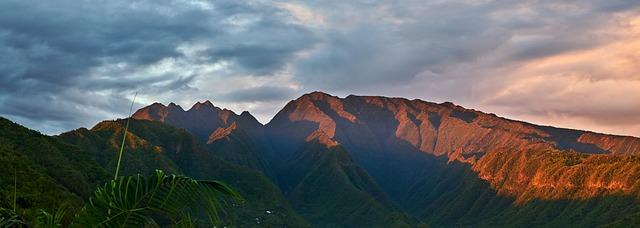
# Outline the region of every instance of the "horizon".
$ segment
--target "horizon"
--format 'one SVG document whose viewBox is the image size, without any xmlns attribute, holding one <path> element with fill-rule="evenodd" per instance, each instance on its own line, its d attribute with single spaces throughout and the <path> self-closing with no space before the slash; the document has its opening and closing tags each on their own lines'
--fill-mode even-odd
<svg viewBox="0 0 640 228">
<path fill-rule="evenodd" d="M 582 131 L 616 136 L 640 138 L 640 137 L 632 135 L 617 134 L 613 133 L 595 131 L 593 130 L 558 126 L 532 122 L 509 117 L 498 113 L 487 112 L 455 103 L 450 101 L 436 102 L 425 100 L 418 98 L 411 98 L 387 96 L 366 95 L 352 94 L 344 96 L 339 96 L 320 91 L 311 91 L 303 94 L 293 99 L 286 102 L 278 111 L 282 110 L 286 104 L 302 97 L 302 96 L 318 92 L 330 96 L 338 97 L 340 99 L 344 99 L 349 96 L 364 97 L 366 96 L 371 97 L 379 97 L 395 99 L 406 99 L 412 101 L 418 100 L 419 101 L 441 105 L 445 103 L 451 103 L 455 105 L 460 106 L 465 109 L 470 110 L 477 111 L 485 114 L 494 115 L 498 117 L 513 121 L 526 123 L 544 127 L 551 127 L 563 129 L 576 130 Z M 252 116 L 256 118 L 261 125 L 266 125 L 273 120 L 277 113 L 275 113 L 267 119 L 261 119 L 259 118 L 249 111 L 245 110 L 234 110 L 218 105 L 210 99 L 201 99 L 189 104 L 183 105 L 172 102 L 165 103 L 157 101 L 147 104 L 142 104 L 134 105 L 131 115 L 132 115 L 137 111 L 155 104 L 159 104 L 167 107 L 172 103 L 174 104 L 186 112 L 192 110 L 196 104 L 210 102 L 215 107 L 225 110 L 232 111 L 234 114 L 239 115 L 243 112 L 247 112 Z M 51 136 L 59 135 L 65 133 L 82 128 L 90 129 L 104 121 L 113 121 L 130 118 L 130 116 L 123 116 L 110 119 L 101 120 L 90 126 L 82 126 L 66 131 L 55 133 L 48 133 L 42 132 L 37 129 L 40 133 Z M 21 124 L 13 120 L 9 119 L 19 124 Z"/>
<path fill-rule="evenodd" d="M 319 3 L 300 1 L 202 1 L 198 0 L 85 2 L 74 0 L 35 3 L 9 0 L 0 4 L 0 116 L 49 135 L 94 125 L 102 120 L 126 117 L 134 92 L 141 92 L 135 104 L 137 109 L 155 102 L 189 105 L 204 99 L 212 100 L 215 105 L 239 113 L 247 110 L 265 125 L 288 102 L 306 91 L 321 91 L 340 97 L 355 94 L 416 99 L 438 103 L 449 101 L 469 109 L 496 114 L 505 118 L 541 125 L 583 130 L 608 134 L 640 137 L 640 9 L 640 5 L 631 1 L 463 1 L 459 2 L 437 1 L 331 1 Z"/>
</svg>

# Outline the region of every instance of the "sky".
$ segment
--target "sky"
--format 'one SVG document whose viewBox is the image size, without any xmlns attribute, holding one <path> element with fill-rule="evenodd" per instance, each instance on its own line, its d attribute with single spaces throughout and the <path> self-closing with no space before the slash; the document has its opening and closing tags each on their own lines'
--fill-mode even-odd
<svg viewBox="0 0 640 228">
<path fill-rule="evenodd" d="M 81 127 L 91 127 L 102 120 L 127 117 L 134 94 L 139 92 L 134 108 L 140 108 L 154 102 L 174 102 L 186 108 L 198 101 L 211 100 L 215 105 L 239 112 L 247 110 L 265 124 L 289 101 L 311 91 L 322 91 L 342 97 L 351 94 L 416 98 L 436 102 L 450 101 L 462 106 L 534 123 L 616 134 L 640 136 L 640 3 L 636 0 L 423 0 L 391 1 L 359 0 L 295 1 L 111 0 L 107 1 L 65 0 L 52 1 L 4 0 L 0 2 L 0 115 L 46 134 L 55 134 Z"/>
</svg>

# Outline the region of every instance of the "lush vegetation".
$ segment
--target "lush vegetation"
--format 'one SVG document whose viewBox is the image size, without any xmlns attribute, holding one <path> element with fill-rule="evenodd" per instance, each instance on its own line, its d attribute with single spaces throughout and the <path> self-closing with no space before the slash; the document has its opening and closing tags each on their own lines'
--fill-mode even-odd
<svg viewBox="0 0 640 228">
<path fill-rule="evenodd" d="M 201 211 L 205 211 L 210 225 L 218 224 L 220 220 L 218 216 L 219 212 L 228 206 L 223 205 L 224 199 L 220 196 L 230 196 L 238 200 L 241 196 L 225 184 L 217 181 L 198 181 L 185 176 L 173 175 L 167 175 L 161 171 L 157 171 L 149 177 L 138 175 L 118 178 L 107 183 L 103 186 L 98 188 L 87 204 L 79 213 L 72 226 L 87 227 L 140 227 L 148 225 L 158 226 L 164 221 L 160 219 L 168 219 L 170 224 L 177 226 L 198 224 L 197 218 Z"/>
<path fill-rule="evenodd" d="M 0 227 L 10 224 L 36 225 L 45 224 L 52 227 L 71 224 L 81 227 L 91 224 L 151 224 L 175 226 L 215 223 L 222 225 L 245 227 L 255 226 L 298 227 L 318 226 L 323 227 L 377 226 L 396 227 L 432 226 L 436 227 L 467 226 L 594 226 L 625 227 L 639 224 L 640 206 L 637 196 L 640 162 L 635 156 L 586 155 L 574 152 L 545 149 L 515 152 L 508 150 L 486 153 L 481 161 L 472 165 L 450 161 L 446 158 L 427 155 L 420 158 L 423 172 L 414 175 L 420 178 L 406 179 L 408 189 L 400 189 L 391 199 L 379 184 L 380 174 L 370 176 L 370 165 L 360 168 L 361 161 L 351 159 L 353 153 L 363 157 L 366 151 L 347 151 L 340 146 L 327 148 L 323 145 L 309 143 L 291 158 L 279 162 L 251 160 L 251 153 L 260 153 L 260 147 L 241 134 L 230 134 L 228 140 L 209 145 L 202 143 L 186 131 L 153 121 L 131 121 L 121 168 L 122 177 L 112 180 L 125 125 L 124 120 L 102 122 L 91 129 L 80 129 L 54 137 L 46 136 L 0 118 L 0 163 L 4 172 L 0 172 L 0 207 L 9 209 L 0 209 Z M 535 181 L 520 181 L 518 176 L 533 180 L 536 176 L 545 183 L 578 185 L 588 180 L 605 183 L 603 189 L 579 190 L 536 189 Z M 237 197 L 229 188 L 236 189 L 246 202 L 221 200 L 220 194 Z M 621 183 L 628 191 L 603 190 L 611 183 Z M 216 201 L 195 201 L 192 197 L 215 197 Z M 118 192 L 135 192 L 118 201 Z M 200 208 L 203 213 L 185 209 L 187 204 Z M 218 182 L 200 181 L 195 179 L 224 181 L 228 187 Z M 497 178 L 486 181 L 480 175 Z M 412 165 L 405 170 L 415 170 L 418 165 Z M 168 189 L 188 190 L 174 193 Z M 108 220 L 96 220 L 104 217 L 114 217 Z M 18 180 L 14 191 L 14 179 Z M 14 198 L 17 207 L 13 211 Z"/>
<path fill-rule="evenodd" d="M 439 167 L 434 169 L 433 173 L 424 176 L 423 180 L 415 184 L 408 196 L 402 204 L 406 210 L 433 226 L 454 226 L 515 227 L 542 226 L 568 227 L 618 226 L 623 225 L 627 227 L 639 225 L 638 220 L 633 218 L 640 213 L 640 203 L 637 192 L 608 191 L 605 187 L 595 188 L 579 185 L 581 180 L 585 180 L 594 175 L 609 181 L 635 173 L 631 170 L 640 170 L 640 163 L 635 158 L 619 156 L 589 155 L 541 149 L 522 152 L 523 159 L 518 159 L 518 153 L 506 150 L 484 155 L 486 160 L 474 166 L 456 162 L 447 164 L 446 159 L 441 159 Z M 492 170 L 496 173 L 479 172 L 480 174 L 505 178 L 486 181 L 480 178 L 474 169 Z M 539 186 L 534 177 L 541 178 L 547 175 L 558 179 L 544 179 L 543 184 L 559 186 L 555 188 Z M 501 153 L 510 153 L 512 162 L 496 162 L 491 160 L 506 157 Z M 630 170 L 618 170 L 610 172 L 610 167 L 626 167 Z M 568 183 L 574 184 L 575 188 L 563 186 Z M 631 177 L 628 181 L 635 182 L 639 179 Z M 517 181 L 515 177 L 522 176 L 524 180 Z M 506 164 L 510 167 L 501 167 Z"/>
<path fill-rule="evenodd" d="M 208 218 L 207 224 L 213 225 L 220 224 L 219 214 L 228 205 L 223 205 L 227 197 L 237 200 L 241 199 L 240 195 L 223 183 L 216 181 L 198 181 L 185 176 L 167 175 L 159 170 L 149 177 L 138 175 L 118 178 L 107 183 L 103 187 L 98 187 L 86 205 L 73 218 L 68 214 L 66 206 L 61 206 L 51 214 L 42 208 L 34 220 L 28 220 L 18 214 L 14 207 L 12 210 L 0 208 L 0 227 L 18 227 L 30 225 L 36 227 L 156 227 L 170 225 L 176 227 L 196 227 L 202 221 L 199 217 L 203 211 Z"/>
<path fill-rule="evenodd" d="M 248 203 L 240 204 L 227 208 L 222 220 L 231 225 L 244 227 L 254 225 L 267 223 L 276 226 L 305 227 L 309 225 L 301 218 L 289 204 L 276 185 L 260 171 L 232 164 L 219 158 L 216 153 L 212 153 L 209 149 L 184 130 L 175 128 L 155 121 L 131 120 L 126 146 L 128 149 L 123 158 L 122 174 L 129 175 L 138 173 L 147 174 L 152 174 L 155 169 L 161 169 L 171 173 L 180 174 L 201 179 L 214 179 L 223 181 L 239 192 Z M 107 168 L 116 166 L 116 156 L 123 134 L 125 120 L 103 122 L 90 129 L 80 129 L 63 134 L 58 137 L 62 141 L 79 146 L 85 152 L 92 155 L 98 163 Z"/>
<path fill-rule="evenodd" d="M 71 209 L 76 209 L 82 206 L 85 199 L 89 198 L 95 187 L 107 180 L 109 176 L 107 172 L 85 153 L 75 146 L 67 144 L 58 140 L 24 128 L 5 119 L 0 118 L 0 162 L 3 170 L 0 174 L 0 203 L 2 208 L 13 208 L 14 194 L 14 174 L 17 178 L 16 207 L 17 213 L 31 219 L 35 218 L 41 209 L 52 211 L 68 203 Z"/>
<path fill-rule="evenodd" d="M 414 227 L 418 225 L 417 220 L 412 220 L 397 209 L 375 182 L 364 170 L 357 166 L 344 149 L 340 147 L 327 148 L 323 145 L 310 143 L 295 158 L 287 162 L 286 168 L 280 172 L 282 190 L 290 192 L 289 199 L 297 210 L 314 224 L 324 227 L 356 227 L 360 226 L 371 227 Z"/>
<path fill-rule="evenodd" d="M 11 209 L 0 208 L 0 227 L 28 226 L 43 227 L 61 227 L 69 225 L 73 227 L 126 227 L 157 226 L 168 223 L 181 227 L 193 227 L 200 221 L 201 209 L 208 216 L 210 225 L 220 223 L 218 215 L 223 208 L 224 196 L 240 199 L 240 195 L 232 189 L 221 182 L 215 181 L 200 181 L 178 175 L 167 175 L 158 169 L 149 178 L 139 175 L 116 178 L 97 188 L 84 207 L 79 210 L 77 216 L 68 217 L 67 208 L 76 208 L 82 200 L 79 196 L 83 195 L 88 183 L 87 178 L 95 176 L 83 176 L 72 171 L 98 169 L 104 176 L 104 171 L 97 166 L 95 162 L 83 153 L 79 153 L 80 158 L 65 153 L 79 151 L 78 149 L 54 139 L 24 128 L 4 119 L 0 119 L 2 142 L 0 149 L 3 161 L 14 168 L 12 194 L 2 191 L 4 207 L 8 202 L 12 202 Z M 38 157 L 38 152 L 50 152 L 54 160 L 42 159 L 42 153 Z M 18 191 L 18 170 L 27 177 L 20 179 L 21 191 Z M 78 179 L 80 183 L 70 183 L 67 177 Z M 52 214 L 43 208 L 57 208 Z M 12 197 L 11 201 L 7 200 L 8 196 Z M 65 188 L 65 184 L 73 188 Z M 1 178 L 6 181 L 11 178 Z M 29 177 L 36 177 L 35 181 Z M 53 176 L 48 176 L 49 171 Z M 10 186 L 3 182 L 4 186 Z"/>
</svg>

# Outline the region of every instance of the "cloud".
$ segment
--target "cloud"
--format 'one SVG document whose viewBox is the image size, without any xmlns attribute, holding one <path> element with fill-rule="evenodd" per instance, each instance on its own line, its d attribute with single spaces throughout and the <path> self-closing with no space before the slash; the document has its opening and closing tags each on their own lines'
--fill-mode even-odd
<svg viewBox="0 0 640 228">
<path fill-rule="evenodd" d="M 524 118 L 535 119 L 540 122 L 553 123 L 575 128 L 586 128 L 596 131 L 604 129 L 608 132 L 620 134 L 638 135 L 640 127 L 640 70 L 637 64 L 640 60 L 640 24 L 636 24 L 637 18 L 633 18 L 628 21 L 625 30 L 620 30 L 617 40 L 598 47 L 580 51 L 560 54 L 535 60 L 510 69 L 509 74 L 519 76 L 505 82 L 495 94 L 485 97 L 482 103 L 503 112 Z"/>
<path fill-rule="evenodd" d="M 276 101 L 280 101 L 294 97 L 296 91 L 290 88 L 284 87 L 277 87 L 267 86 L 261 87 L 237 90 L 231 92 L 221 96 L 222 99 L 229 102 L 255 102 Z"/>
<path fill-rule="evenodd" d="M 323 7 L 328 29 L 324 40 L 312 53 L 298 62 L 295 73 L 303 85 L 312 85 L 321 90 L 335 91 L 340 94 L 351 93 L 410 97 L 438 101 L 452 100 L 465 106 L 537 123 L 640 136 L 640 104 L 635 96 L 640 89 L 638 82 L 639 72 L 637 51 L 639 4 L 629 1 L 438 1 L 420 2 L 404 1 L 398 4 L 377 2 L 369 4 L 335 3 L 338 10 Z"/>
<path fill-rule="evenodd" d="M 600 26 L 606 26 L 610 21 L 611 12 L 598 13 L 594 8 L 619 9 L 608 5 L 572 4 L 568 2 L 563 4 L 551 1 L 545 3 L 522 1 L 479 1 L 475 3 L 443 1 L 406 1 L 398 4 L 360 4 L 334 3 L 321 6 L 323 11 L 328 14 L 329 28 L 324 34 L 324 40 L 313 53 L 299 62 L 296 69 L 301 81 L 329 89 L 349 89 L 354 86 L 368 87 L 383 84 L 402 84 L 412 80 L 422 72 L 431 72 L 453 76 L 450 72 L 463 64 L 473 64 L 486 58 L 498 56 L 492 64 L 496 65 L 505 62 L 524 61 L 597 46 L 612 39 L 609 35 L 596 33 Z"/>
<path fill-rule="evenodd" d="M 242 75 L 269 76 L 280 72 L 295 54 L 313 43 L 313 36 L 302 26 L 290 23 L 283 10 L 266 3 L 255 2 L 213 1 L 116 1 L 92 2 L 67 0 L 53 2 L 3 1 L 0 5 L 0 79 L 0 114 L 18 116 L 49 134 L 81 126 L 91 125 L 104 118 L 122 117 L 124 113 L 120 107 L 126 107 L 134 91 L 141 91 L 141 101 L 151 100 L 160 95 L 171 94 L 168 99 L 178 97 L 182 93 L 199 89 L 193 81 L 216 77 L 221 81 L 225 80 L 232 81 Z M 43 123 L 52 121 L 59 123 L 52 127 Z"/>
<path fill-rule="evenodd" d="M 314 26 L 322 26 L 326 25 L 325 20 L 323 14 L 315 12 L 307 7 L 299 4 L 284 2 L 276 3 L 276 6 L 289 12 L 294 18 L 295 23 L 303 24 L 309 26 L 309 25 Z"/>
</svg>

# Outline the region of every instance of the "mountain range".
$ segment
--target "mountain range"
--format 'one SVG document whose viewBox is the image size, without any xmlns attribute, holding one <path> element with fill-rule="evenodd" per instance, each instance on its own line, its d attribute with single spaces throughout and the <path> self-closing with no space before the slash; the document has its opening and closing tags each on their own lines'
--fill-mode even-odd
<svg viewBox="0 0 640 228">
<path fill-rule="evenodd" d="M 237 113 L 216 106 L 210 101 L 198 102 L 187 110 L 178 105 L 154 103 L 132 114 L 122 171 L 126 174 L 148 173 L 158 169 L 204 179 L 220 179 L 237 189 L 247 200 L 242 204 L 233 204 L 225 217 L 229 224 L 242 227 L 404 227 L 513 226 L 640 226 L 640 138 L 536 125 L 464 108 L 449 102 L 439 104 L 418 100 L 372 96 L 349 96 L 342 98 L 314 91 L 289 102 L 265 126 L 248 112 Z M 34 176 L 19 186 L 18 204 L 22 208 L 53 208 L 65 203 L 78 205 L 87 199 L 91 190 L 115 169 L 115 159 L 126 120 L 103 121 L 90 129 L 81 128 L 56 136 L 46 136 L 1 118 L 0 123 L 0 157 L 7 170 L 17 170 L 18 176 Z M 3 172 L 0 176 L 0 186 L 12 186 L 13 172 Z M 13 196 L 8 188 L 3 188 L 0 196 L 4 203 Z"/>
</svg>

